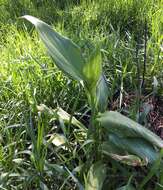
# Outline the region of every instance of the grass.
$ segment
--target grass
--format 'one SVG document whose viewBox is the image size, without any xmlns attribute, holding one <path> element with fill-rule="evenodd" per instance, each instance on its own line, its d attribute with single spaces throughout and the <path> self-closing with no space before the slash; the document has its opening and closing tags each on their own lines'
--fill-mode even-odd
<svg viewBox="0 0 163 190">
<path fill-rule="evenodd" d="M 163 93 L 163 71 L 161 46 L 162 40 L 162 20 L 161 1 L 146 0 L 136 1 L 131 0 L 123 1 L 122 0 L 114 1 L 102 0 L 102 2 L 86 0 L 78 1 L 67 0 L 62 2 L 56 0 L 51 3 L 47 0 L 34 2 L 26 0 L 21 1 L 5 0 L 0 0 L 0 11 L 2 15 L 0 19 L 0 55 L 1 59 L 0 70 L 0 172 L 0 189 L 68 189 L 77 188 L 76 185 L 80 182 L 84 183 L 83 179 L 80 179 L 81 167 L 85 160 L 83 152 L 80 148 L 83 142 L 82 132 L 77 127 L 70 125 L 65 125 L 62 120 L 54 121 L 57 118 L 46 113 L 40 115 L 37 109 L 37 105 L 44 104 L 51 108 L 61 107 L 70 114 L 74 115 L 81 121 L 87 123 L 90 117 L 90 109 L 86 102 L 86 98 L 82 88 L 75 82 L 64 76 L 55 66 L 52 61 L 48 56 L 44 47 L 39 39 L 37 34 L 30 25 L 17 18 L 25 14 L 30 14 L 38 17 L 48 23 L 53 25 L 56 30 L 72 39 L 81 47 L 85 58 L 87 58 L 90 52 L 98 45 L 102 48 L 102 57 L 104 69 L 110 89 L 110 105 L 114 102 L 115 95 L 121 90 L 120 97 L 118 93 L 118 109 L 127 112 L 130 117 L 136 120 L 139 108 L 139 104 L 144 103 L 140 99 L 141 94 L 147 95 L 154 90 L 152 84 L 154 75 L 158 81 L 158 85 L 157 96 L 162 97 Z M 143 179 L 149 171 L 144 167 L 138 169 L 127 167 L 112 160 L 108 160 L 108 181 L 106 180 L 106 188 L 114 189 L 127 184 L 132 175 L 131 183 L 137 187 L 140 182 L 145 183 Z M 162 173 L 161 168 L 155 171 L 145 185 L 143 189 L 161 189 L 163 185 L 162 180 Z M 49 142 L 50 136 L 57 132 L 65 134 L 68 141 L 68 150 L 58 147 Z M 145 83 L 144 88 L 140 90 L 140 86 L 143 74 L 144 52 L 144 36 L 145 22 L 147 22 L 147 32 L 148 38 L 145 65 L 146 63 Z M 119 97 L 123 99 L 125 93 L 131 93 L 136 94 L 133 105 L 127 110 L 123 110 Z M 84 145 L 89 147 L 89 141 Z"/>
</svg>

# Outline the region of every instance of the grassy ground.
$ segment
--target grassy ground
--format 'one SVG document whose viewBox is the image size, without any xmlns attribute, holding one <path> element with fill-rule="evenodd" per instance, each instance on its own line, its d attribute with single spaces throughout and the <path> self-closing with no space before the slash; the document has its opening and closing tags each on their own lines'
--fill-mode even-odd
<svg viewBox="0 0 163 190">
<path fill-rule="evenodd" d="M 70 114 L 76 114 L 74 115 L 86 124 L 89 119 L 89 110 L 83 90 L 76 82 L 68 79 L 57 69 L 52 61 L 47 54 L 45 49 L 31 25 L 19 19 L 18 17 L 26 14 L 30 14 L 37 17 L 54 26 L 55 29 L 62 34 L 74 40 L 81 48 L 86 59 L 89 54 L 97 45 L 101 47 L 102 51 L 103 65 L 104 69 L 110 89 L 108 109 L 115 109 L 122 111 L 135 120 L 137 120 L 137 114 L 144 100 L 150 93 L 154 93 L 149 98 L 157 97 L 161 103 L 163 92 L 163 74 L 162 51 L 162 31 L 163 17 L 161 7 L 161 0 L 129 0 L 125 1 L 121 0 L 104 0 L 100 1 L 96 0 L 81 0 L 77 1 L 69 0 L 61 1 L 57 0 L 53 1 L 46 0 L 42 1 L 18 0 L 0 0 L 0 55 L 1 59 L 0 68 L 0 189 L 72 189 L 77 187 L 72 177 L 68 174 L 80 176 L 74 169 L 83 164 L 85 158 L 81 158 L 83 153 L 78 148 L 82 143 L 81 135 L 71 125 L 68 130 L 62 122 L 53 122 L 54 118 L 48 114 L 40 116 L 37 109 L 37 105 L 44 104 L 51 108 L 61 107 Z M 106 181 L 106 189 L 115 189 L 127 183 L 128 179 L 133 175 L 132 182 L 136 187 L 148 172 L 147 168 L 140 169 L 127 167 L 112 161 L 108 165 L 108 181 Z M 57 149 L 56 146 L 49 142 L 49 137 L 58 130 L 65 133 L 68 140 L 69 151 L 61 149 Z M 163 189 L 159 183 L 160 172 L 156 171 L 156 175 L 147 183 L 144 189 Z M 132 102 L 126 107 L 120 104 L 120 96 L 124 102 L 126 97 L 134 94 Z M 149 122 L 142 123 L 148 126 Z M 85 179 L 80 179 L 83 184 Z M 158 130 L 158 135 L 162 132 Z"/>
</svg>

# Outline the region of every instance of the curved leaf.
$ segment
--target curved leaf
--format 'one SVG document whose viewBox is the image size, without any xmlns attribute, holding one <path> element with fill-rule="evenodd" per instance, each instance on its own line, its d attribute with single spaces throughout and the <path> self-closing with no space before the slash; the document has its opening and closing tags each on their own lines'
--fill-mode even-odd
<svg viewBox="0 0 163 190">
<path fill-rule="evenodd" d="M 136 137 L 140 139 L 143 139 L 150 143 L 154 146 L 154 145 L 160 148 L 163 148 L 163 141 L 155 134 L 146 128 L 142 126 L 134 121 L 123 115 L 117 112 L 111 111 L 107 111 L 107 112 L 100 114 L 99 115 L 97 119 L 101 124 L 104 127 L 110 132 L 111 132 L 118 135 L 120 137 Z"/>
<path fill-rule="evenodd" d="M 109 89 L 108 88 L 106 80 L 104 75 L 101 75 L 101 76 L 97 84 L 96 91 L 96 98 L 98 109 L 100 112 L 104 112 L 105 111 L 108 104 Z"/>
<path fill-rule="evenodd" d="M 109 137 L 109 142 L 112 142 L 117 148 L 121 149 L 124 153 L 127 152 L 129 154 L 137 155 L 138 156 L 144 160 L 145 160 L 149 163 L 152 163 L 158 159 L 159 154 L 157 150 L 147 141 L 145 139 L 139 138 L 123 138 L 119 137 L 115 134 L 110 134 Z"/>
<path fill-rule="evenodd" d="M 67 74 L 76 80 L 84 82 L 85 87 L 87 88 L 90 94 L 89 100 L 91 96 L 91 102 L 92 104 L 92 100 L 101 113 L 105 110 L 107 104 L 108 94 L 108 90 L 106 82 L 103 75 L 102 74 L 101 54 L 99 49 L 95 50 L 90 57 L 87 62 L 85 62 L 79 49 L 78 46 L 69 39 L 65 37 L 64 37 L 52 29 L 49 25 L 42 21 L 34 17 L 29 15 L 26 15 L 21 18 L 24 18 L 33 24 L 36 28 L 42 40 L 48 51 L 58 68 L 60 68 L 63 72 Z"/>
<path fill-rule="evenodd" d="M 83 68 L 85 63 L 81 53 L 77 45 L 74 43 L 69 39 L 65 37 L 64 37 L 52 29 L 49 25 L 38 19 L 34 17 L 29 15 L 26 15 L 21 18 L 24 18 L 33 24 L 36 28 L 41 38 L 49 53 L 54 60 L 56 64 L 64 73 L 68 74 L 75 79 L 81 81 L 79 80 L 84 80 L 83 72 Z"/>
<path fill-rule="evenodd" d="M 106 169 L 104 164 L 100 162 L 95 162 L 97 163 L 93 164 L 88 172 L 88 173 L 85 185 L 85 190 L 101 190 L 103 185 L 104 179 L 105 181 L 106 173 Z"/>
<path fill-rule="evenodd" d="M 102 66 L 101 62 L 102 62 L 101 58 L 101 54 L 99 49 L 96 49 L 91 55 L 89 59 L 85 65 L 83 69 L 83 72 L 86 79 L 87 87 L 89 89 L 95 88 L 98 81 L 102 73 Z"/>
<path fill-rule="evenodd" d="M 106 142 L 102 143 L 101 148 L 102 153 L 103 153 L 107 155 L 113 159 L 122 163 L 133 166 L 142 166 L 147 165 L 147 159 L 145 160 L 140 159 L 140 157 L 138 157 L 138 156 L 127 153 L 127 150 L 124 151 L 124 150 L 117 146 L 116 146 L 110 141 L 111 142 Z"/>
<path fill-rule="evenodd" d="M 98 111 L 99 112 L 103 113 L 105 111 L 108 104 L 108 100 L 109 92 L 108 88 L 107 83 L 103 74 L 102 74 L 99 79 L 96 85 L 97 86 L 93 86 L 95 87 L 91 89 L 86 88 L 87 90 L 88 100 L 90 105 L 92 104 L 92 100 L 93 100 L 93 104 Z"/>
</svg>

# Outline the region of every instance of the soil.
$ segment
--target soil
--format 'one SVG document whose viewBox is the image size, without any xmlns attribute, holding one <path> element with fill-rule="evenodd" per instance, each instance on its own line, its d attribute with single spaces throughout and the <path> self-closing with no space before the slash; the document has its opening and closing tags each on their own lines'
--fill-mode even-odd
<svg viewBox="0 0 163 190">
<path fill-rule="evenodd" d="M 155 96 L 151 94 L 152 95 L 145 96 L 141 96 L 140 99 L 140 107 L 138 108 L 139 112 L 139 115 L 145 114 L 145 118 L 146 122 L 140 124 L 144 125 L 154 132 L 163 139 L 163 97 L 157 96 Z M 121 109 L 122 113 L 126 114 L 128 112 L 132 109 L 129 109 L 136 103 L 137 95 L 136 95 L 132 93 L 124 93 L 123 96 L 122 101 L 120 106 L 120 96 L 116 96 L 116 98 L 114 98 L 112 102 L 109 106 L 109 109 L 114 110 Z M 147 109 L 148 107 L 148 111 Z"/>
</svg>

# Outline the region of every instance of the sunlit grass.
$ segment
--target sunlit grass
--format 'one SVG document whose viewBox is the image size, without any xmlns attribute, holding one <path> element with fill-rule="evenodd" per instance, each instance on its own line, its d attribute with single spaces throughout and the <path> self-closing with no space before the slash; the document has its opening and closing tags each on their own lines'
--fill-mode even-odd
<svg viewBox="0 0 163 190">
<path fill-rule="evenodd" d="M 56 124 L 50 116 L 45 114 L 41 119 L 36 106 L 43 103 L 50 107 L 54 108 L 60 106 L 71 114 L 75 114 L 77 118 L 87 123 L 90 117 L 90 113 L 83 90 L 76 82 L 70 80 L 59 71 L 48 56 L 44 47 L 39 39 L 37 34 L 30 25 L 25 24 L 18 17 L 26 14 L 30 14 L 38 17 L 52 25 L 60 33 L 72 39 L 81 47 L 85 59 L 96 45 L 100 45 L 102 52 L 102 57 L 104 69 L 110 89 L 110 95 L 109 99 L 111 102 L 116 91 L 122 89 L 126 92 L 137 93 L 140 83 L 137 76 L 136 41 L 140 37 L 140 46 L 138 57 L 141 69 L 140 76 L 142 80 L 142 69 L 144 46 L 144 22 L 146 17 L 148 25 L 147 62 L 145 80 L 145 93 L 152 92 L 153 75 L 157 78 L 159 86 L 158 95 L 162 97 L 163 78 L 161 56 L 162 31 L 161 26 L 163 16 L 161 10 L 161 1 L 135 1 L 131 0 L 125 1 L 113 1 L 103 0 L 102 2 L 85 0 L 79 2 L 70 0 L 62 1 L 36 1 L 30 1 L 2 0 L 0 3 L 0 10 L 1 14 L 0 23 L 0 188 L 5 189 L 46 189 L 39 181 L 43 180 L 49 189 L 71 189 L 74 184 L 69 177 L 69 172 L 60 166 L 61 163 L 77 176 L 80 175 L 80 170 L 73 171 L 74 167 L 84 163 L 85 158 L 82 158 L 83 152 L 79 150 L 76 141 L 83 142 L 83 135 L 72 129 L 68 130 L 64 124 L 60 121 L 59 126 L 59 132 L 66 132 L 70 143 L 68 146 L 73 153 L 64 151 L 63 149 L 56 150 L 54 145 L 47 147 L 45 143 L 56 130 Z M 147 172 L 145 168 L 136 173 L 136 168 L 132 170 L 112 161 L 109 171 L 110 189 L 126 184 L 131 175 L 133 175 L 132 182 L 136 185 L 140 179 L 139 174 L 142 180 Z M 154 189 L 161 189 L 162 180 L 161 173 L 155 171 L 156 175 L 152 180 L 159 182 Z M 129 116 L 135 119 L 138 109 L 137 105 L 131 105 Z M 44 129 L 37 147 L 35 147 L 35 140 L 38 140 L 38 129 L 41 130 Z M 80 94 L 80 97 L 74 107 L 74 102 Z"/>
</svg>

